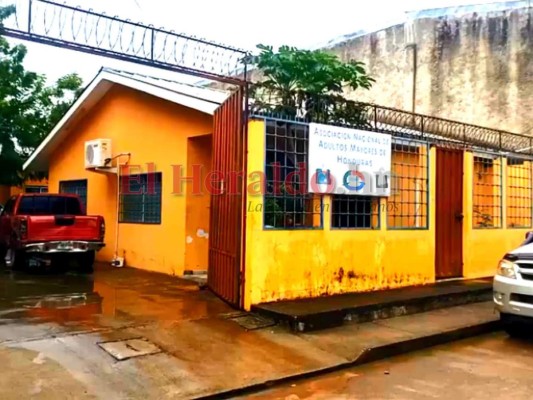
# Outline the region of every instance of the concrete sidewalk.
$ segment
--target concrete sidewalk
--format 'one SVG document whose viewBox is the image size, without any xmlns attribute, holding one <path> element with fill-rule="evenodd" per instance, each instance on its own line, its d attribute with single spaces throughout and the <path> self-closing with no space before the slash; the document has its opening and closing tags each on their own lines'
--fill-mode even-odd
<svg viewBox="0 0 533 400">
<path fill-rule="evenodd" d="M 0 362 L 4 367 L 0 379 L 0 398 L 27 398 L 35 395 L 47 399 L 156 399 L 231 398 L 278 383 L 322 373 L 424 347 L 498 329 L 497 317 L 490 302 L 481 302 L 360 324 L 349 322 L 339 327 L 314 332 L 294 333 L 282 326 L 274 325 L 252 330 L 244 329 L 243 324 L 258 325 L 253 316 L 235 312 L 207 291 L 199 290 L 197 285 L 174 278 L 127 269 L 117 270 L 102 268 L 89 277 L 58 276 L 50 277 L 0 274 Z"/>
<path fill-rule="evenodd" d="M 492 302 L 484 302 L 431 311 L 429 312 L 359 324 L 347 324 L 341 327 L 311 333 L 291 334 L 275 329 L 260 333 L 262 342 L 259 348 L 250 347 L 246 352 L 239 354 L 244 357 L 240 367 L 225 369 L 223 374 L 235 389 L 223 390 L 207 394 L 207 388 L 199 395 L 195 394 L 195 398 L 232 398 L 272 387 L 274 385 L 314 376 L 352 366 L 359 365 L 400 354 L 460 339 L 491 332 L 499 329 L 498 316 L 494 313 Z M 239 373 L 246 365 L 252 366 L 244 376 Z M 278 346 L 284 347 L 281 351 Z M 226 362 L 220 359 L 221 364 Z M 247 364 L 253 360 L 253 364 Z"/>
<path fill-rule="evenodd" d="M 147 399 L 180 398 L 230 398 L 292 379 L 306 377 L 441 343 L 495 330 L 497 326 L 491 303 L 477 303 L 468 305 L 363 324 L 349 324 L 330 330 L 304 334 L 293 334 L 282 328 L 276 327 L 247 332 L 231 320 L 220 318 L 202 319 L 178 322 L 163 327 L 154 324 L 93 332 L 60 335 L 56 337 L 8 343 L 0 350 L 0 362 L 10 367 L 5 369 L 0 378 L 1 398 L 13 398 L 27 395 L 36 390 L 50 390 L 50 399 L 69 398 L 65 393 L 83 393 L 82 398 Z M 118 361 L 100 347 L 101 342 L 122 341 L 141 337 L 159 348 L 160 352 Z"/>
</svg>

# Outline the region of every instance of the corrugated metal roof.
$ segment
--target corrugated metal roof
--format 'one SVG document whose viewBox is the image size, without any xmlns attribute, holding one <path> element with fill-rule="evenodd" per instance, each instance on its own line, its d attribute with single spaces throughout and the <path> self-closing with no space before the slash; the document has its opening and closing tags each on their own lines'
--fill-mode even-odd
<svg viewBox="0 0 533 400">
<path fill-rule="evenodd" d="M 224 90 L 210 87 L 203 86 L 198 84 L 189 84 L 175 80 L 132 72 L 105 67 L 102 67 L 101 71 L 117 75 L 140 82 L 148 84 L 152 86 L 164 89 L 179 94 L 193 97 L 220 105 L 228 96 L 228 92 Z"/>
</svg>

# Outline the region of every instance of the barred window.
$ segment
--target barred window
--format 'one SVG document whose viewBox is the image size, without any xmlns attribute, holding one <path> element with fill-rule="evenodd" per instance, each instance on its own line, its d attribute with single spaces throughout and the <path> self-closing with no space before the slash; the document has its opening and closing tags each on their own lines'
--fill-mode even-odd
<svg viewBox="0 0 533 400">
<path fill-rule="evenodd" d="M 499 228 L 503 225 L 501 223 L 502 215 L 502 180 L 501 171 L 502 167 L 500 158 L 487 154 L 474 155 L 473 164 L 473 225 L 474 228 Z"/>
<path fill-rule="evenodd" d="M 387 206 L 387 224 L 388 228 L 397 229 L 428 229 L 428 145 L 417 142 L 396 139 L 392 146 L 391 194 L 388 199 Z"/>
<path fill-rule="evenodd" d="M 379 229 L 380 226 L 379 219 L 380 214 L 379 209 L 379 198 L 367 196 L 347 195 L 332 195 L 332 220 L 331 224 L 332 228 L 370 229 Z"/>
<path fill-rule="evenodd" d="M 162 173 L 150 173 L 145 174 L 128 175 L 120 177 L 120 185 L 119 222 L 127 223 L 161 224 L 162 192 Z"/>
<path fill-rule="evenodd" d="M 309 229 L 322 227 L 322 197 L 308 192 L 307 179 L 308 145 L 308 126 L 300 124 L 272 121 L 266 121 L 266 192 L 264 196 L 264 206 L 263 211 L 265 228 L 292 229 L 302 228 Z"/>
<path fill-rule="evenodd" d="M 86 178 L 82 180 L 67 180 L 59 182 L 59 192 L 67 194 L 74 194 L 79 196 L 80 200 L 85 211 L 87 210 L 87 200 L 88 182 Z"/>
<path fill-rule="evenodd" d="M 29 194 L 34 193 L 48 193 L 48 187 L 46 186 L 40 186 L 30 185 L 32 186 L 27 186 L 24 188 L 24 192 Z"/>
<path fill-rule="evenodd" d="M 531 161 L 525 159 L 509 157 L 507 161 L 506 186 L 506 195 L 507 227 L 512 228 L 528 228 L 532 226 L 532 184 Z"/>
</svg>

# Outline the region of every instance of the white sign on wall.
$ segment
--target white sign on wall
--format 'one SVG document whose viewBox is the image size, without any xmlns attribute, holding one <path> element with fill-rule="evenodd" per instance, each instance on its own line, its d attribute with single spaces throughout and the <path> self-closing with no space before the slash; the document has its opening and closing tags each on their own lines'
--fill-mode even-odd
<svg viewBox="0 0 533 400">
<path fill-rule="evenodd" d="M 390 135 L 368 131 L 311 123 L 309 127 L 309 139 L 308 160 L 309 192 L 316 193 L 344 194 L 386 197 L 390 196 L 391 178 L 391 163 L 392 141 Z"/>
</svg>

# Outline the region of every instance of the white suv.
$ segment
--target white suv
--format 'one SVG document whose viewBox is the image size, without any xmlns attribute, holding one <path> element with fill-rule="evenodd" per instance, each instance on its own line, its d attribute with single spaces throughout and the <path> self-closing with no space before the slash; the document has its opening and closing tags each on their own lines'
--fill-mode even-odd
<svg viewBox="0 0 533 400">
<path fill-rule="evenodd" d="M 500 319 L 504 328 L 509 335 L 514 336 L 525 336 L 528 332 L 527 325 L 533 323 L 533 232 L 529 232 L 526 236 L 526 240 L 516 249 L 506 254 L 499 263 L 493 283 L 493 299 L 496 308 L 500 314 Z"/>
</svg>

